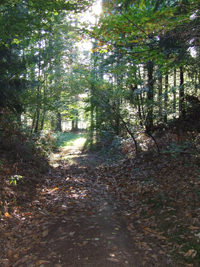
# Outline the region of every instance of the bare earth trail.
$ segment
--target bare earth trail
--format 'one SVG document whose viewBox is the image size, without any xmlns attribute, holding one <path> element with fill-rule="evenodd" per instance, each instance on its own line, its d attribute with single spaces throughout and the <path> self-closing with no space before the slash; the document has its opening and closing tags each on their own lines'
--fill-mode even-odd
<svg viewBox="0 0 200 267">
<path fill-rule="evenodd" d="M 199 267 L 199 263 L 200 215 L 199 170 L 200 162 L 198 157 L 181 156 L 176 158 L 167 155 L 153 156 L 146 154 L 137 159 L 124 159 L 109 166 L 110 158 L 105 158 L 97 152 L 83 154 L 76 146 L 62 148 L 59 153 L 55 154 L 52 158 L 51 164 L 45 172 L 39 172 L 34 169 L 22 168 L 19 171 L 23 178 L 15 184 L 10 184 L 8 179 L 3 178 L 11 165 L 5 164 L 0 171 L 0 177 L 4 182 L 0 188 L 2 200 L 4 201 L 4 210 L 0 209 L 0 267 L 77 267 L 81 266 L 92 267 L 123 266 L 134 267 L 186 267 Z M 17 170 L 13 166 L 12 173 Z"/>
<path fill-rule="evenodd" d="M 127 228 L 126 221 L 121 218 L 117 205 L 107 191 L 105 185 L 98 181 L 98 175 L 90 165 L 92 157 L 85 159 L 84 166 L 77 164 L 64 164 L 64 162 L 51 173 L 43 187 L 38 190 L 38 194 L 32 204 L 37 206 L 39 212 L 35 217 L 33 231 L 36 238 L 32 241 L 23 257 L 12 265 L 16 267 L 23 266 L 34 266 L 77 267 L 81 266 L 94 267 L 98 267 L 127 266 L 131 267 L 148 266 L 160 266 L 150 262 L 146 262 L 144 255 L 135 245 L 134 241 Z M 61 153 L 78 154 L 78 151 L 72 152 L 68 149 Z M 75 159 L 78 161 L 82 161 L 81 157 Z M 31 240 L 34 237 L 30 235 Z"/>
<path fill-rule="evenodd" d="M 126 222 L 120 217 L 118 209 L 113 200 L 107 192 L 105 187 L 98 182 L 98 177 L 93 168 L 81 166 L 77 164 L 62 166 L 57 168 L 51 178 L 47 180 L 48 185 L 45 185 L 43 195 L 43 203 L 46 207 L 45 221 L 43 221 L 42 234 L 43 238 L 41 243 L 35 245 L 29 252 L 30 257 L 26 258 L 27 262 L 16 266 L 50 266 L 65 267 L 69 266 L 73 267 L 86 266 L 90 267 L 129 266 L 135 267 L 144 266 L 141 257 L 127 228 Z M 68 149 L 63 152 L 70 154 L 78 154 L 78 151 Z M 85 163 L 90 164 L 91 156 Z M 82 160 L 81 157 L 76 160 Z"/>
<path fill-rule="evenodd" d="M 142 266 L 137 254 L 133 241 L 126 227 L 126 223 L 119 216 L 116 206 L 105 192 L 103 186 L 96 184 L 95 181 L 96 177 L 89 176 L 92 174 L 82 173 L 76 166 L 75 171 L 65 170 L 66 174 L 62 178 L 58 178 L 58 181 L 52 180 L 53 187 L 58 188 L 62 186 L 61 190 L 57 189 L 47 197 L 49 202 L 47 211 L 52 209 L 51 213 L 52 217 L 46 224 L 47 228 L 43 231 L 45 236 L 43 246 L 39 245 L 34 252 L 37 254 L 37 261 L 40 260 L 46 266 L 86 266 L 90 267 L 94 266 Z"/>
</svg>

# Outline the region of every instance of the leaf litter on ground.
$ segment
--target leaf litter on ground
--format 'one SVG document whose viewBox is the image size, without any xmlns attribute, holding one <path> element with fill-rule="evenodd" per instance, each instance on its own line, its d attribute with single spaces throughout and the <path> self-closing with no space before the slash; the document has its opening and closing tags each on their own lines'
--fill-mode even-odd
<svg viewBox="0 0 200 267">
<path fill-rule="evenodd" d="M 5 164 L 1 169 L 1 223 L 0 228 L 1 238 L 1 266 L 32 266 L 51 266 L 53 258 L 55 266 L 68 266 L 61 263 L 62 256 L 54 248 L 43 259 L 37 248 L 44 250 L 47 245 L 71 240 L 72 242 L 67 249 L 68 253 L 74 252 L 78 247 L 82 248 L 89 245 L 97 246 L 103 237 L 97 236 L 80 238 L 85 229 L 79 229 L 80 225 L 89 218 L 93 219 L 92 225 L 83 225 L 89 231 L 102 229 L 96 219 L 106 207 L 109 201 L 113 203 L 113 208 L 126 223 L 126 228 L 137 247 L 132 253 L 141 256 L 141 266 L 200 266 L 200 248 L 199 243 L 200 237 L 200 193 L 199 158 L 188 155 L 181 155 L 175 159 L 168 155 L 160 155 L 153 157 L 143 157 L 136 159 L 129 159 L 110 165 L 100 165 L 95 168 L 90 166 L 90 162 L 83 166 L 76 164 L 60 166 L 51 170 L 42 181 L 30 179 L 18 186 L 8 183 L 7 177 L 14 173 L 14 169 Z M 115 219 L 111 217 L 113 225 L 110 235 L 106 237 L 108 246 L 112 243 L 121 227 Z M 118 251 L 118 258 L 107 256 L 108 261 L 117 263 L 120 259 Z M 111 216 L 105 216 L 104 221 L 108 221 Z M 62 227 L 63 223 L 69 225 L 69 228 Z M 54 226 L 60 221 L 61 227 Z M 32 175 L 26 171 L 26 176 Z M 86 262 L 90 259 L 85 257 Z M 20 175 L 24 174 L 22 169 Z M 103 201 L 101 207 L 98 205 Z M 116 251 L 115 246 L 112 251 Z"/>
</svg>

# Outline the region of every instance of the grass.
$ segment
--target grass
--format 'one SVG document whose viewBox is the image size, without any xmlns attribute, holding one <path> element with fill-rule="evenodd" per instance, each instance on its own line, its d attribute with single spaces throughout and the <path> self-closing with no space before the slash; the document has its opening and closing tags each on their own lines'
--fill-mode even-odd
<svg viewBox="0 0 200 267">
<path fill-rule="evenodd" d="M 84 133 L 78 134 L 80 133 L 56 133 L 56 140 L 57 140 L 55 144 L 56 148 L 61 148 L 69 146 L 73 146 L 79 148 L 83 147 L 84 144 L 86 140 L 85 135 Z"/>
</svg>

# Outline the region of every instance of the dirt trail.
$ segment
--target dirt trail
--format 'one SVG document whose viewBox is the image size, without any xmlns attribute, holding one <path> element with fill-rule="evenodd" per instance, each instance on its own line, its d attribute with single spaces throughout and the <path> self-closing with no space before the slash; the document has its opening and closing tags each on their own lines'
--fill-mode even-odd
<svg viewBox="0 0 200 267">
<path fill-rule="evenodd" d="M 127 228 L 127 224 L 121 217 L 116 203 L 108 193 L 104 185 L 97 182 L 98 178 L 96 173 L 92 168 L 79 165 L 78 164 L 64 165 L 63 161 L 60 166 L 56 168 L 54 173 L 51 173 L 45 184 L 38 191 L 38 195 L 35 197 L 36 201 L 31 205 L 37 205 L 39 213 L 34 224 L 38 226 L 34 232 L 39 238 L 36 243 L 35 240 L 21 259 L 14 264 L 6 266 L 25 267 L 32 267 L 36 266 L 75 267 L 83 266 L 92 267 L 127 266 L 131 267 L 148 266 L 156 266 L 152 263 L 144 261 L 142 253 L 135 247 L 134 241 Z M 85 159 L 84 165 L 90 166 L 91 158 Z M 75 160 L 82 160 L 81 157 Z"/>
<path fill-rule="evenodd" d="M 67 178 L 66 187 L 71 188 L 71 197 L 64 194 L 55 205 L 54 217 L 47 225 L 47 229 L 48 234 L 45 238 L 44 242 L 44 246 L 37 248 L 37 261 L 39 259 L 46 263 L 46 266 L 72 266 L 76 267 L 83 266 L 102 266 L 142 266 L 137 254 L 133 241 L 126 228 L 126 223 L 119 216 L 117 208 L 101 186 L 95 185 L 95 180 L 92 181 L 86 178 L 82 178 L 80 174 L 76 178 L 76 174 L 71 173 L 72 178 Z M 54 195 L 54 199 L 49 197 L 49 206 L 54 206 L 55 200 L 60 197 Z M 62 181 L 62 188 L 65 187 L 65 183 Z M 58 185 L 55 182 L 54 186 Z"/>
<path fill-rule="evenodd" d="M 53 159 L 52 166 L 47 167 L 49 173 L 35 172 L 22 168 L 19 172 L 23 178 L 15 184 L 10 184 L 4 177 L 9 167 L 5 164 L 1 171 L 1 177 L 4 183 L 1 187 L 5 209 L 1 210 L 0 239 L 0 266 L 7 267 L 56 267 L 103 266 L 164 267 L 200 266 L 197 256 L 199 251 L 199 205 L 199 158 L 180 157 L 172 160 L 171 156 L 164 155 L 152 158 L 148 156 L 133 160 L 124 160 L 109 166 L 110 158 L 105 159 L 99 153 L 83 154 L 72 146 L 73 151 L 68 147 L 57 153 Z"/>
</svg>

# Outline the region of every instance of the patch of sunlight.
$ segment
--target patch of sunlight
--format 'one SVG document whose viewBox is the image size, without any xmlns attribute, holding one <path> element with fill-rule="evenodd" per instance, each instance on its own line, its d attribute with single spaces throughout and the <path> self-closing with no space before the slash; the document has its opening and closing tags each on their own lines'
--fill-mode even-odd
<svg viewBox="0 0 200 267">
<path fill-rule="evenodd" d="M 72 143 L 77 147 L 82 147 L 84 144 L 86 140 L 86 138 L 81 137 L 79 138 Z"/>
</svg>

